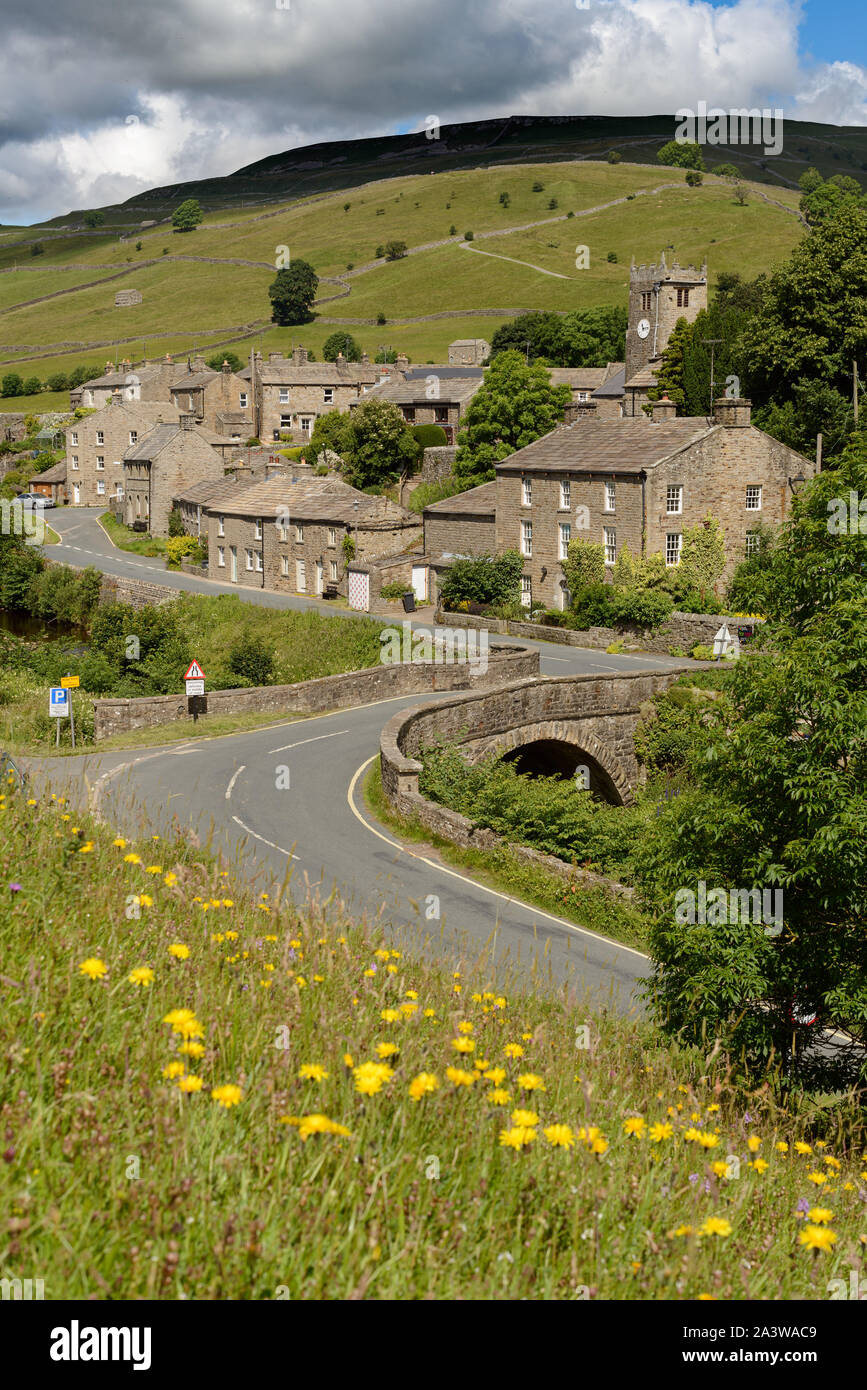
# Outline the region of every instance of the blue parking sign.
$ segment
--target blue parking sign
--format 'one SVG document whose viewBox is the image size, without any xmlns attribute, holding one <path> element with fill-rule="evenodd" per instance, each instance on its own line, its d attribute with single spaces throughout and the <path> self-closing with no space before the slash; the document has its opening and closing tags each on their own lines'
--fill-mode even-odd
<svg viewBox="0 0 867 1390">
<path fill-rule="evenodd" d="M 69 714 L 69 692 L 66 688 L 52 687 L 50 690 L 50 699 L 49 714 L 54 717 L 67 717 Z"/>
</svg>

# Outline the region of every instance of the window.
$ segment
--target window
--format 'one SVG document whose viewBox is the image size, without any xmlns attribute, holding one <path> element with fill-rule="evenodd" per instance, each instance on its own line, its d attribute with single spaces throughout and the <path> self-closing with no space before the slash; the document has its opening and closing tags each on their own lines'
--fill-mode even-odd
<svg viewBox="0 0 867 1390">
<path fill-rule="evenodd" d="M 306 591 L 306 569 L 304 560 L 300 560 L 296 562 L 296 587 L 299 592 Z"/>
<path fill-rule="evenodd" d="M 560 482 L 560 508 L 569 510 L 571 506 L 571 483 L 568 479 Z"/>
<path fill-rule="evenodd" d="M 280 428 L 284 430 L 290 429 L 292 425 L 292 420 L 291 413 L 281 413 L 280 420 Z"/>
<path fill-rule="evenodd" d="M 760 510 L 762 506 L 762 489 L 761 485 L 748 485 L 746 489 L 746 510 Z"/>
<path fill-rule="evenodd" d="M 192 394 L 188 394 L 188 410 L 192 411 L 194 407 L 194 402 Z"/>
<path fill-rule="evenodd" d="M 255 538 L 261 540 L 262 538 L 262 527 L 263 523 L 261 518 L 257 518 L 255 521 Z"/>
<path fill-rule="evenodd" d="M 281 387 L 279 390 L 279 404 L 289 404 L 289 389 L 285 387 Z"/>
<path fill-rule="evenodd" d="M 218 546 L 217 550 L 218 558 L 218 567 L 225 567 L 225 548 L 222 546 Z"/>
<path fill-rule="evenodd" d="M 257 572 L 262 572 L 263 568 L 262 554 L 261 551 L 255 551 L 255 567 Z"/>
<path fill-rule="evenodd" d="M 218 528 L 217 532 L 218 536 L 222 537 L 225 535 L 224 524 L 224 516 L 220 515 L 218 518 Z"/>
<path fill-rule="evenodd" d="M 96 456 L 96 467 L 97 471 L 104 471 L 105 465 L 104 456 Z"/>
<path fill-rule="evenodd" d="M 760 536 L 758 532 L 748 532 L 745 539 L 745 556 L 748 557 L 758 554 L 760 549 Z"/>
<path fill-rule="evenodd" d="M 73 431 L 70 435 L 70 441 L 73 446 L 77 446 L 79 442 L 78 436 L 77 432 Z M 100 439 L 98 442 L 102 442 Z"/>
<path fill-rule="evenodd" d="M 571 523 L 561 523 L 559 526 L 560 539 L 559 546 L 559 556 L 560 560 L 566 559 L 568 555 L 568 548 L 571 537 Z"/>
<path fill-rule="evenodd" d="M 415 421 L 416 413 L 414 407 L 403 407 L 403 415 L 406 422 L 411 423 Z"/>
<path fill-rule="evenodd" d="M 616 561 L 616 530 L 609 528 L 604 528 L 605 563 L 612 566 Z"/>
<path fill-rule="evenodd" d="M 104 480 L 99 480 L 97 483 L 97 495 L 105 495 L 105 484 Z"/>
<path fill-rule="evenodd" d="M 253 553 L 252 549 L 247 548 L 245 549 L 246 563 L 246 569 L 251 572 L 253 568 Z"/>
<path fill-rule="evenodd" d="M 530 506 L 532 503 L 532 478 L 522 478 L 522 505 Z"/>
<path fill-rule="evenodd" d="M 528 608 L 532 607 L 532 579 L 528 576 L 522 576 L 521 583 L 521 605 Z"/>
<path fill-rule="evenodd" d="M 116 491 L 116 496 L 122 499 L 124 492 L 123 485 L 119 482 L 115 483 Z"/>
<path fill-rule="evenodd" d="M 296 523 L 295 528 L 295 538 L 296 542 L 304 542 L 304 528 L 303 523 Z"/>
<path fill-rule="evenodd" d="M 300 423 L 302 432 L 303 432 L 309 435 L 312 429 L 314 417 L 301 417 Z"/>
<path fill-rule="evenodd" d="M 334 560 L 330 560 L 330 577 L 331 581 L 337 581 L 338 577 L 338 563 Z"/>
<path fill-rule="evenodd" d="M 332 547 L 336 546 L 336 527 L 328 527 L 328 546 Z"/>
<path fill-rule="evenodd" d="M 607 513 L 615 511 L 616 484 L 613 482 L 605 482 L 605 490 L 604 509 Z"/>
<path fill-rule="evenodd" d="M 136 444 L 137 440 L 137 431 L 131 430 L 129 433 L 129 441 L 130 445 Z"/>
<path fill-rule="evenodd" d="M 245 409 L 248 405 L 248 393 L 244 392 L 239 392 L 239 408 Z"/>
<path fill-rule="evenodd" d="M 97 445 L 104 445 L 104 431 L 100 430 L 97 430 L 96 435 L 96 441 Z"/>
<path fill-rule="evenodd" d="M 668 485 L 666 491 L 666 513 L 669 515 L 678 515 L 682 513 L 683 491 L 682 485 Z"/>
<path fill-rule="evenodd" d="M 71 460 L 71 464 L 72 470 L 77 471 L 79 470 L 79 459 L 77 455 L 72 455 Z"/>
<path fill-rule="evenodd" d="M 679 564 L 680 558 L 682 538 L 681 533 L 668 533 L 666 536 L 666 565 L 671 566 Z"/>
<path fill-rule="evenodd" d="M 641 307 L 642 311 L 649 311 L 651 307 L 652 295 L 652 291 L 641 292 Z"/>
<path fill-rule="evenodd" d="M 689 303 L 689 296 L 690 292 L 689 288 L 683 287 L 678 287 L 677 292 L 677 307 L 688 307 Z"/>
<path fill-rule="evenodd" d="M 333 404 L 334 400 L 334 388 L 324 388 L 323 392 L 324 396 L 324 404 Z"/>
<path fill-rule="evenodd" d="M 532 523 L 524 520 L 521 524 L 521 550 L 522 554 L 528 557 L 532 557 Z"/>
<path fill-rule="evenodd" d="M 288 557 L 284 555 L 281 558 L 281 575 L 288 578 L 289 572 L 289 562 Z"/>
<path fill-rule="evenodd" d="M 581 402 L 589 400 L 590 396 L 589 391 L 585 390 L 577 390 L 576 397 L 577 401 Z"/>
</svg>

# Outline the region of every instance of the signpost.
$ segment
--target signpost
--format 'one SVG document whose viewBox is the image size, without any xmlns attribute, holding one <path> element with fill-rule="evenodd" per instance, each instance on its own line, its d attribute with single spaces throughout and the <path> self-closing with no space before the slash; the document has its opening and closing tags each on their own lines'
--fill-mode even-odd
<svg viewBox="0 0 867 1390">
<path fill-rule="evenodd" d="M 731 651 L 736 651 L 737 645 L 736 639 L 732 637 L 726 624 L 723 624 L 715 634 L 713 642 L 713 658 L 718 660 L 725 656 Z"/>
<path fill-rule="evenodd" d="M 192 715 L 194 722 L 196 722 L 200 713 L 205 713 L 207 708 L 205 698 L 205 675 L 198 662 L 194 659 L 184 675 L 188 705 L 188 713 Z"/>
<path fill-rule="evenodd" d="M 60 687 L 51 687 L 49 691 L 49 716 L 59 720 L 68 717 L 71 711 L 70 698 L 68 690 Z M 59 721 L 56 725 L 56 747 L 60 742 L 60 724 Z"/>
</svg>

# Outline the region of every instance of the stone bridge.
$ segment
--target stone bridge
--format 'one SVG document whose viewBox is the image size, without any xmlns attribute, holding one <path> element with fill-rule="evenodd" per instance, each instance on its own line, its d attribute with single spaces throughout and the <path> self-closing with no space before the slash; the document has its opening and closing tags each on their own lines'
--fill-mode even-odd
<svg viewBox="0 0 867 1390">
<path fill-rule="evenodd" d="M 589 769 L 589 788 L 613 804 L 629 804 L 641 775 L 633 742 L 642 704 L 671 686 L 689 667 L 680 667 L 604 676 L 592 675 L 520 680 L 498 688 L 415 707 L 394 716 L 384 728 L 381 740 L 381 765 L 384 789 L 390 800 L 404 810 L 419 814 L 418 780 L 422 767 L 416 756 L 423 746 L 440 743 L 459 743 L 472 762 L 492 750 L 513 758 L 523 772 L 558 773 L 571 778 L 580 766 Z"/>
</svg>

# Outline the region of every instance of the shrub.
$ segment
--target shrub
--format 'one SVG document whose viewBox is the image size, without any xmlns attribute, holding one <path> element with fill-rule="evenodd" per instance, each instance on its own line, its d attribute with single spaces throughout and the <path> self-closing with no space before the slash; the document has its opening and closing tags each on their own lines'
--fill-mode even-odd
<svg viewBox="0 0 867 1390">
<path fill-rule="evenodd" d="M 610 610 L 617 622 L 653 629 L 661 625 L 670 615 L 674 607 L 674 603 L 670 595 L 662 591 L 647 590 L 643 591 L 616 589 L 611 587 Z"/>
<path fill-rule="evenodd" d="M 609 263 L 616 264 L 618 260 L 618 254 L 614 251 L 609 251 L 607 254 L 607 260 Z"/>
<path fill-rule="evenodd" d="M 377 245 L 375 252 L 375 259 L 380 259 L 384 258 L 385 254 L 385 248 L 381 245 Z"/>
<path fill-rule="evenodd" d="M 228 667 L 233 677 L 237 678 L 238 683 L 256 686 L 262 686 L 272 683 L 274 675 L 274 657 L 260 637 L 247 633 L 231 650 L 228 657 Z"/>
<path fill-rule="evenodd" d="M 42 391 L 42 381 L 37 377 L 32 377 L 25 380 L 23 390 L 23 394 L 28 396 L 38 394 Z"/>
<path fill-rule="evenodd" d="M 532 192 L 540 192 L 544 190 L 544 185 L 539 181 L 535 181 L 532 186 Z"/>
<path fill-rule="evenodd" d="M 556 197 L 552 197 L 548 203 L 548 207 L 551 211 L 558 207 L 558 201 Z"/>
<path fill-rule="evenodd" d="M 377 325 L 384 325 L 387 321 L 385 313 L 383 311 L 379 311 L 376 318 Z"/>
<path fill-rule="evenodd" d="M 580 628 L 601 627 L 611 626 L 613 622 L 611 602 L 612 587 L 600 582 L 586 584 L 572 591 L 572 611 L 575 621 Z"/>
<path fill-rule="evenodd" d="M 508 551 L 496 556 L 488 554 L 472 558 L 456 560 L 443 577 L 440 588 L 443 605 L 446 609 L 452 608 L 462 601 L 475 602 L 481 604 L 499 604 L 517 601 L 520 596 L 520 580 L 523 569 L 523 559 L 517 551 Z"/>
<path fill-rule="evenodd" d="M 418 442 L 420 455 L 425 448 L 445 446 L 448 442 L 448 437 L 445 431 L 441 426 L 434 424 L 423 424 L 411 427 L 411 433 Z"/>
<path fill-rule="evenodd" d="M 44 254 L 44 245 L 40 242 L 33 242 L 30 247 L 30 254 L 34 257 Z"/>
<path fill-rule="evenodd" d="M 457 235 L 457 230 L 456 225 L 452 224 L 449 229 L 449 236 L 453 236 Z"/>
<path fill-rule="evenodd" d="M 570 541 L 567 551 L 567 557 L 563 564 L 563 570 L 567 586 L 573 594 L 590 584 L 602 584 L 605 577 L 605 569 L 604 548 L 601 544 L 577 538 Z"/>
<path fill-rule="evenodd" d="M 465 232 L 464 237 L 464 241 L 472 241 L 474 238 L 474 232 L 470 230 Z"/>
<path fill-rule="evenodd" d="M 504 191 L 499 194 L 499 203 L 504 207 L 509 207 L 510 203 L 510 196 L 508 192 Z"/>
<path fill-rule="evenodd" d="M 610 164 L 616 164 L 622 161 L 622 154 L 618 151 L 612 150 L 607 153 L 607 162 Z"/>
<path fill-rule="evenodd" d="M 167 568 L 179 568 L 181 560 L 198 552 L 199 546 L 197 538 L 192 536 L 182 534 L 173 536 L 167 540 L 165 552 Z"/>
<path fill-rule="evenodd" d="M 685 181 L 688 186 L 693 187 L 702 185 L 703 181 L 703 177 L 700 172 L 693 170 L 688 170 L 685 177 Z"/>
<path fill-rule="evenodd" d="M 179 508 L 173 507 L 170 512 L 168 520 L 168 533 L 170 538 L 179 537 L 185 535 L 181 514 Z"/>
<path fill-rule="evenodd" d="M 386 243 L 385 252 L 385 258 L 389 261 L 393 261 L 406 257 L 408 249 L 407 245 L 404 241 L 392 240 Z"/>
<path fill-rule="evenodd" d="M 411 590 L 411 585 L 400 581 L 394 581 L 387 584 L 383 585 L 380 591 L 380 596 L 387 601 L 400 600 L 404 594 Z"/>
</svg>

